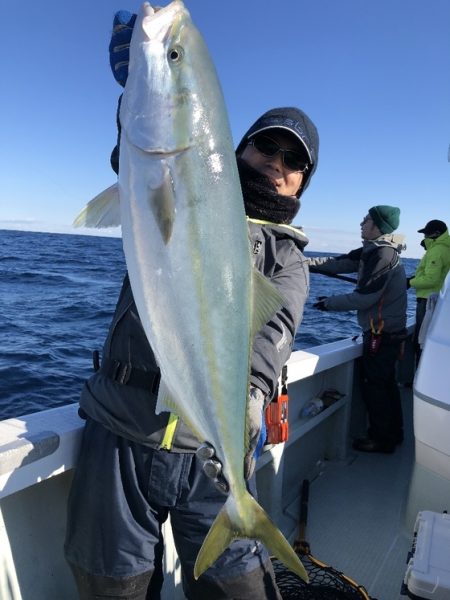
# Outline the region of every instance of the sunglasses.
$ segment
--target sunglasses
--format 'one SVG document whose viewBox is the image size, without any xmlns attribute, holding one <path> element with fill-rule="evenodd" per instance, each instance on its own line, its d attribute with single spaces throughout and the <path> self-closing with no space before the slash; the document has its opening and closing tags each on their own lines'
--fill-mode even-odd
<svg viewBox="0 0 450 600">
<path fill-rule="evenodd" d="M 293 150 L 283 148 L 273 139 L 265 135 L 256 135 L 248 141 L 248 145 L 252 145 L 257 151 L 266 156 L 270 157 L 274 156 L 281 151 L 283 164 L 289 170 L 303 173 L 309 168 L 309 164 L 300 153 Z"/>
</svg>

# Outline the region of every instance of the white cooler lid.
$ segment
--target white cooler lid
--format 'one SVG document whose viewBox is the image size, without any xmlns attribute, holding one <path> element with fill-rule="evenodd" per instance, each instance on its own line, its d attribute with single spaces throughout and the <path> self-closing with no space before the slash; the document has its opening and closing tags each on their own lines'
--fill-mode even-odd
<svg viewBox="0 0 450 600">
<path fill-rule="evenodd" d="M 448 600 L 450 596 L 450 515 L 428 511 L 420 511 L 417 517 L 415 527 L 415 545 L 412 558 L 410 558 L 404 580 L 406 587 L 415 597 L 428 600 Z"/>
</svg>

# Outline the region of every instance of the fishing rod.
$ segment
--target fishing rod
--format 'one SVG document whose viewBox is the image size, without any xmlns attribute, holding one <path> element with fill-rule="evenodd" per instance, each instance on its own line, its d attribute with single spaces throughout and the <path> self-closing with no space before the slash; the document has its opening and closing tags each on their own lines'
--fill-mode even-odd
<svg viewBox="0 0 450 600">
<path fill-rule="evenodd" d="M 342 275 L 322 271 L 316 268 L 313 268 L 315 269 L 310 271 L 310 272 L 319 274 L 338 279 L 351 283 L 355 284 L 357 283 L 357 279 Z"/>
</svg>

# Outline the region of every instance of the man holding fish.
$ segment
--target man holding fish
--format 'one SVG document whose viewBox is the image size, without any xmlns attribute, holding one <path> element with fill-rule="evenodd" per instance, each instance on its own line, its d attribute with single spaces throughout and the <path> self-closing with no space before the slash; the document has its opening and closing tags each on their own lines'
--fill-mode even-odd
<svg viewBox="0 0 450 600">
<path fill-rule="evenodd" d="M 119 182 L 95 198 L 77 219 L 77 224 L 99 227 L 121 224 L 127 272 L 97 372 L 86 382 L 80 400 L 80 412 L 87 421 L 69 503 L 65 552 L 77 582 L 80 598 L 124 598 L 138 600 L 160 597 L 163 542 L 160 528 L 169 515 L 182 570 L 184 594 L 190 599 L 280 599 L 267 549 L 301 577 L 308 578 L 295 552 L 255 500 L 255 447 L 262 442 L 263 411 L 276 392 L 278 377 L 291 351 L 309 288 L 308 266 L 302 251 L 308 240 L 300 230 L 290 225 L 300 207 L 300 198 L 317 166 L 318 138 L 315 126 L 300 109 L 289 107 L 269 110 L 250 127 L 234 152 L 222 96 L 207 51 L 182 2 L 177 0 L 157 11 L 146 3 L 139 17 L 122 11 L 116 15 L 110 51 L 114 76 L 125 87 L 119 114 L 119 144 L 111 159 Z"/>
</svg>

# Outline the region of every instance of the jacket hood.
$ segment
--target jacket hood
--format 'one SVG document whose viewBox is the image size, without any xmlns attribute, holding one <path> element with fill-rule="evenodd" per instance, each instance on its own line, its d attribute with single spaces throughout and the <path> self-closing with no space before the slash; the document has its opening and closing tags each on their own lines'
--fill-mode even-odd
<svg viewBox="0 0 450 600">
<path fill-rule="evenodd" d="M 424 238 L 424 243 L 426 250 L 435 245 L 441 245 L 446 246 L 450 249 L 450 235 L 448 231 L 448 230 L 442 234 L 438 237 L 434 239 L 430 238 Z"/>
<path fill-rule="evenodd" d="M 364 240 L 363 248 L 368 248 L 374 246 L 389 246 L 394 248 L 399 254 L 403 251 L 406 250 L 405 237 L 403 234 L 397 234 L 392 233 L 388 234 L 385 234 L 373 240 Z"/>
</svg>

